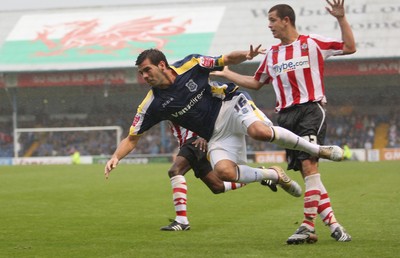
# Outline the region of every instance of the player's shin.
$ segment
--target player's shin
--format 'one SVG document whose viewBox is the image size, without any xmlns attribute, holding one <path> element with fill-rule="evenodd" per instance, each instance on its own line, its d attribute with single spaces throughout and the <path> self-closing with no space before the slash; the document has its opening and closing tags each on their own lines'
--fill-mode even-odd
<svg viewBox="0 0 400 258">
<path fill-rule="evenodd" d="M 277 145 L 286 149 L 289 149 L 303 151 L 308 153 L 312 155 L 318 156 L 319 154 L 319 145 L 311 143 L 308 141 L 295 134 L 284 128 L 277 126 L 272 126 L 273 134 L 274 134 L 272 138 L 271 143 L 273 143 Z"/>
<path fill-rule="evenodd" d="M 189 224 L 187 216 L 187 208 L 186 204 L 187 200 L 187 187 L 185 177 L 181 175 L 176 175 L 178 176 L 175 176 L 170 179 L 173 193 L 173 199 L 176 215 L 175 221 L 176 221 L 183 224 Z"/>
<path fill-rule="evenodd" d="M 277 182 L 278 178 L 278 176 L 275 170 L 271 169 L 267 169 L 255 168 L 245 165 L 238 165 L 237 170 L 237 180 L 235 181 L 242 183 L 246 183 L 244 184 L 255 182 L 259 182 L 266 179 L 273 180 L 273 182 Z"/>
</svg>

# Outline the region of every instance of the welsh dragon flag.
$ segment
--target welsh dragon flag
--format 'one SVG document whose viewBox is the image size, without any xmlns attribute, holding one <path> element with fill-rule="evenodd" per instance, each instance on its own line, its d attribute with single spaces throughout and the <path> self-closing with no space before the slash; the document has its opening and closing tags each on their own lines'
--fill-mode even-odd
<svg viewBox="0 0 400 258">
<path fill-rule="evenodd" d="M 83 12 L 28 15 L 22 16 L 7 38 L 0 51 L 0 66 L 11 66 L 17 68 L 23 68 L 35 67 L 39 69 L 70 68 L 92 68 L 97 66 L 102 67 L 124 65 L 133 65 L 137 55 L 143 50 L 151 47 L 162 49 L 169 59 L 177 59 L 191 53 L 198 53 L 207 54 L 213 38 L 224 13 L 224 7 L 212 8 L 152 9 L 94 12 Z"/>
</svg>

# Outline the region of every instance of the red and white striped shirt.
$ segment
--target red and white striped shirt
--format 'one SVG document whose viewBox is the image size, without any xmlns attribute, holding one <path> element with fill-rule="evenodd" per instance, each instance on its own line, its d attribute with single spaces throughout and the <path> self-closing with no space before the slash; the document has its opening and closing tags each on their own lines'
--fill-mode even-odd
<svg viewBox="0 0 400 258">
<path fill-rule="evenodd" d="M 261 63 L 254 76 L 256 80 L 262 83 L 268 83 L 272 82 L 276 96 L 276 111 L 290 107 L 298 104 L 321 101 L 325 99 L 325 90 L 323 80 L 324 64 L 324 60 L 329 57 L 335 55 L 343 54 L 343 41 L 312 34 L 307 36 L 301 34 L 296 41 L 289 45 L 275 45 L 268 51 L 265 58 Z"/>
<path fill-rule="evenodd" d="M 178 142 L 180 148 L 182 145 L 186 143 L 187 140 L 193 137 L 197 137 L 198 135 L 195 133 L 185 128 L 173 123 L 170 121 L 168 121 L 171 131 L 172 134 L 174 135 Z"/>
</svg>

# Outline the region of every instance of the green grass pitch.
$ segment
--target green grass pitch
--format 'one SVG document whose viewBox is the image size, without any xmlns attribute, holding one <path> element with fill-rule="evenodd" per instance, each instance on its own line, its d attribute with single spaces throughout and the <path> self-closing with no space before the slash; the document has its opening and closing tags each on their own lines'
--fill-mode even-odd
<svg viewBox="0 0 400 258">
<path fill-rule="evenodd" d="M 400 162 L 359 163 L 355 162 L 322 162 L 319 167 L 337 217 L 353 237 L 353 242 L 339 243 L 331 239 L 329 229 L 318 220 L 316 228 L 320 240 L 315 244 L 288 246 L 285 242 L 302 221 L 302 198 L 291 197 L 280 189 L 275 193 L 257 183 L 251 184 L 241 189 L 214 196 L 204 184 L 189 172 L 187 176 L 188 186 L 188 214 L 192 229 L 186 232 L 163 232 L 158 229 L 169 223 L 168 219 L 174 217 L 170 184 L 166 171 L 171 164 L 131 165 L 120 165 L 106 181 L 103 175 L 103 165 L 79 165 L 63 166 L 59 165 L 9 166 L 0 167 L 0 257 L 97 257 L 308 257 L 399 257 L 400 209 L 399 201 Z M 298 173 L 288 172 L 291 177 L 303 183 Z"/>
</svg>

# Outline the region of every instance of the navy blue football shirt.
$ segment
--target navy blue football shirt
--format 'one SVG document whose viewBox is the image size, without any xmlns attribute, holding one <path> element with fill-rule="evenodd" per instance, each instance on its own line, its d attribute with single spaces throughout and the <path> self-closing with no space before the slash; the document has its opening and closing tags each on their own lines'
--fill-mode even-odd
<svg viewBox="0 0 400 258">
<path fill-rule="evenodd" d="M 222 56 L 216 57 L 205 56 L 194 54 L 186 57 L 170 66 L 177 74 L 174 83 L 165 89 L 161 89 L 152 87 L 138 108 L 129 133 L 131 135 L 140 135 L 156 124 L 164 120 L 169 120 L 196 133 L 200 136 L 207 140 L 211 138 L 215 123 L 221 107 L 223 100 L 231 97 L 238 88 L 234 83 L 222 83 L 209 80 L 209 72 L 216 70 L 222 70 L 224 65 Z"/>
</svg>

